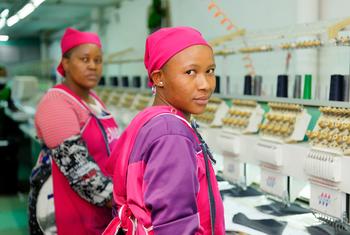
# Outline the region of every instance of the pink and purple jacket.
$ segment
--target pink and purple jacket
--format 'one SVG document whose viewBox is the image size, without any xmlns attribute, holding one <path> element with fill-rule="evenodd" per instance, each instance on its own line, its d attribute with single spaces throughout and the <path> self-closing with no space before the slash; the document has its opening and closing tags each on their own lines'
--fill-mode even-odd
<svg viewBox="0 0 350 235">
<path fill-rule="evenodd" d="M 128 230 L 126 234 L 152 234 L 212 234 L 208 190 L 208 183 L 206 177 L 205 162 L 200 144 L 194 131 L 180 112 L 168 106 L 155 106 L 146 109 L 137 115 L 119 139 L 110 159 L 109 171 L 113 173 L 114 189 L 114 198 L 117 204 L 118 214 L 105 230 L 104 234 L 115 234 L 120 229 Z M 225 234 L 223 210 L 223 206 L 214 172 L 210 163 L 210 177 L 216 209 L 215 218 L 215 235 Z"/>
</svg>

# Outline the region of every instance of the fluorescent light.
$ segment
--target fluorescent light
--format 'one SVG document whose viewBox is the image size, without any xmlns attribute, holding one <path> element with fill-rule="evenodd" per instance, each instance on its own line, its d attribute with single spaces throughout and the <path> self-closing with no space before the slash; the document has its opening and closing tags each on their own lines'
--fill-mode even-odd
<svg viewBox="0 0 350 235">
<path fill-rule="evenodd" d="M 9 13 L 9 9 L 6 9 L 2 11 L 0 15 L 1 18 L 6 18 L 7 17 Z"/>
<path fill-rule="evenodd" d="M 0 29 L 4 27 L 6 23 L 6 22 L 5 18 L 0 18 Z"/>
<path fill-rule="evenodd" d="M 33 4 L 31 3 L 27 3 L 26 5 L 17 12 L 17 16 L 18 15 L 20 19 L 24 19 L 27 16 L 34 11 L 35 8 Z"/>
<path fill-rule="evenodd" d="M 45 1 L 46 0 L 32 0 L 32 4 L 33 4 L 35 8 L 37 7 Z"/>
<path fill-rule="evenodd" d="M 19 20 L 23 19 L 33 12 L 37 7 L 45 1 L 46 0 L 30 0 L 27 4 L 20 9 L 16 14 L 7 19 L 7 26 L 10 27 L 17 23 Z M 5 10 L 1 12 L 0 17 L 4 19 L 8 16 L 10 10 L 6 9 Z M 3 27 L 2 24 L 1 20 L 0 23 L 0 29 Z"/>
<path fill-rule="evenodd" d="M 12 16 L 8 19 L 7 20 L 7 26 L 10 27 L 17 23 L 20 19 L 19 19 L 18 15 L 14 15 Z"/>
<path fill-rule="evenodd" d="M 0 41 L 8 41 L 9 37 L 8 35 L 0 35 Z"/>
</svg>

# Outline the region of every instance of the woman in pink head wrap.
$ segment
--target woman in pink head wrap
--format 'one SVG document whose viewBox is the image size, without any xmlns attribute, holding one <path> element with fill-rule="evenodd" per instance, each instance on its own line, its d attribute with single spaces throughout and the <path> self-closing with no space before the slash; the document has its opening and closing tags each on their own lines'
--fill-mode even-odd
<svg viewBox="0 0 350 235">
<path fill-rule="evenodd" d="M 118 134 L 118 127 L 115 121 L 105 106 L 92 90 L 100 82 L 102 71 L 102 53 L 100 40 L 96 33 L 82 32 L 68 27 L 61 39 L 62 59 L 57 69 L 58 73 L 64 77 L 63 83 L 51 88 L 44 96 L 38 105 L 35 117 L 35 123 L 38 139 L 43 143 L 37 164 L 32 171 L 31 180 L 31 189 L 29 198 L 30 224 L 30 233 L 34 234 L 85 235 L 101 234 L 112 218 L 112 180 L 106 176 L 106 166 L 110 153 L 116 142 Z"/>
<path fill-rule="evenodd" d="M 112 153 L 107 171 L 113 174 L 114 189 L 113 193 L 118 212 L 105 231 L 104 235 L 121 234 L 165 234 L 194 234 L 221 235 L 225 233 L 223 211 L 223 206 L 211 162 L 214 161 L 205 143 L 197 132 L 195 123 L 190 123 L 190 115 L 203 113 L 215 86 L 215 64 L 212 49 L 197 30 L 187 27 L 162 28 L 147 38 L 144 62 L 149 75 L 150 82 L 156 90 L 155 98 L 153 106 L 144 110 L 136 116 L 117 142 L 117 147 Z"/>
</svg>

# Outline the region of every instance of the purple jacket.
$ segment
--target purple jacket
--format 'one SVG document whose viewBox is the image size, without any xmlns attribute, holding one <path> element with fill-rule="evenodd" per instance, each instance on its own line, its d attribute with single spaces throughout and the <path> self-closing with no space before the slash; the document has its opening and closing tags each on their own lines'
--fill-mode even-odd
<svg viewBox="0 0 350 235">
<path fill-rule="evenodd" d="M 114 195 L 119 211 L 118 222 L 113 226 L 120 226 L 129 230 L 131 225 L 137 220 L 138 227 L 136 234 L 211 234 L 209 201 L 204 159 L 201 148 L 193 130 L 180 112 L 176 111 L 176 114 L 168 111 L 169 107 L 157 106 L 149 108 L 142 112 L 134 119 L 120 139 L 122 145 L 115 149 L 122 149 L 127 152 L 119 155 L 114 167 Z M 215 234 L 225 234 L 224 226 L 223 207 L 214 172 L 210 165 L 211 181 L 213 188 L 216 207 L 216 215 Z M 129 151 L 122 148 L 128 145 Z M 129 217 L 134 218 L 131 224 Z M 119 182 L 125 186 L 120 187 Z M 129 162 L 126 166 L 125 159 Z M 129 157 L 123 157 L 126 153 Z M 116 232 L 108 229 L 106 231 Z M 126 175 L 124 172 L 126 167 Z"/>
</svg>

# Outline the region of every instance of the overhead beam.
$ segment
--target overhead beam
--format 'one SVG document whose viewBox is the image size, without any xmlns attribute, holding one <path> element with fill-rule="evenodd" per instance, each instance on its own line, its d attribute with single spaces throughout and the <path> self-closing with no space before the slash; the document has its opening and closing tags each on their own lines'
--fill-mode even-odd
<svg viewBox="0 0 350 235">
<path fill-rule="evenodd" d="M 87 8 L 102 7 L 112 6 L 116 6 L 122 1 L 120 0 L 115 0 L 105 3 L 97 3 L 100 1 L 96 1 L 93 3 L 89 3 L 85 1 L 68 1 L 70 2 L 62 1 L 54 1 L 56 2 L 50 1 L 46 1 L 44 4 L 48 6 L 56 5 L 71 7 L 83 7 Z"/>
</svg>

